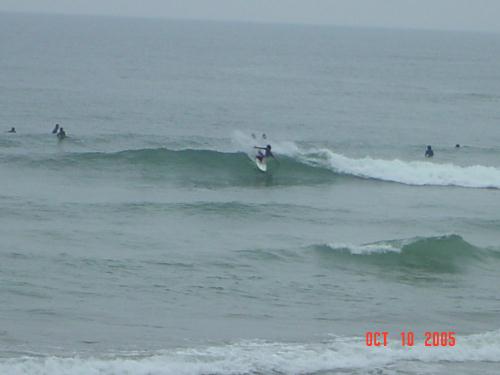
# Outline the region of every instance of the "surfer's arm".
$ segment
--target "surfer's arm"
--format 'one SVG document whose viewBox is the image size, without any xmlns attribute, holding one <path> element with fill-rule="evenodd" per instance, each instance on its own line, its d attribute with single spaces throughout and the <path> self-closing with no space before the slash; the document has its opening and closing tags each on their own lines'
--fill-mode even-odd
<svg viewBox="0 0 500 375">
<path fill-rule="evenodd" d="M 266 150 L 266 149 L 267 148 L 263 147 L 254 146 L 255 149 L 259 149 Z"/>
</svg>

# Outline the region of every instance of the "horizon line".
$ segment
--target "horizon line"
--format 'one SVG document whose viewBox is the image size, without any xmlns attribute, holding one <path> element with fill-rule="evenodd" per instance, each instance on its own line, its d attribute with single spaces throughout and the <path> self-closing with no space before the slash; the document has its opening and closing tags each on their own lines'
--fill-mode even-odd
<svg viewBox="0 0 500 375">
<path fill-rule="evenodd" d="M 47 16 L 87 17 L 96 17 L 121 19 L 134 19 L 153 20 L 176 21 L 208 22 L 221 23 L 236 23 L 262 25 L 279 25 L 315 27 L 349 28 L 354 29 L 369 29 L 409 31 L 436 32 L 480 33 L 481 34 L 500 34 L 500 30 L 482 29 L 437 28 L 429 27 L 408 26 L 370 25 L 346 24 L 340 24 L 320 22 L 316 23 L 295 20 L 285 21 L 276 20 L 272 21 L 267 20 L 251 19 L 215 18 L 179 17 L 174 17 L 151 15 L 127 15 L 123 14 L 91 13 L 54 12 L 46 11 L 26 11 L 4 10 L 0 10 L 0 14 L 34 15 Z"/>
</svg>

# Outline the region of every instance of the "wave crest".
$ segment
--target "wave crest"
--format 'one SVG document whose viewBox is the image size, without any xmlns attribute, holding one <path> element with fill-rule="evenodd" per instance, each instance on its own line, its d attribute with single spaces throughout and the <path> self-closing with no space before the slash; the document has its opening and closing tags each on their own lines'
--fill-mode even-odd
<svg viewBox="0 0 500 375">
<path fill-rule="evenodd" d="M 331 244 L 312 246 L 322 256 L 336 260 L 376 265 L 380 267 L 392 268 L 392 267 L 416 270 L 423 270 L 427 272 L 457 272 L 471 263 L 499 259 L 500 253 L 494 250 L 477 247 L 469 243 L 457 234 L 433 237 L 418 237 L 410 239 L 383 241 L 374 243 L 358 245 Z"/>
<path fill-rule="evenodd" d="M 494 167 L 478 165 L 472 166 L 460 166 L 452 164 L 442 164 L 426 161 L 411 161 L 375 159 L 370 157 L 356 159 L 345 156 L 327 149 L 310 149 L 302 150 L 292 142 L 282 142 L 273 147 L 280 162 L 270 160 L 269 173 L 265 175 L 275 180 L 267 182 L 277 185 L 312 184 L 333 183 L 336 179 L 354 177 L 419 186 L 426 185 L 500 189 L 500 169 Z M 180 177 L 184 180 L 197 182 L 210 185 L 240 185 L 251 184 L 256 175 L 262 176 L 252 162 L 254 150 L 226 152 L 206 149 L 187 149 L 175 150 L 164 148 L 147 148 L 110 152 L 77 152 L 42 156 L 12 155 L 3 158 L 10 164 L 22 164 L 40 168 L 58 169 L 73 168 L 107 169 L 109 171 L 139 171 L 142 176 L 167 177 Z"/>
<path fill-rule="evenodd" d="M 359 177 L 419 186 L 424 185 L 469 187 L 474 188 L 500 188 L 500 169 L 493 167 L 479 165 L 471 166 L 459 166 L 452 164 L 442 164 L 426 161 L 404 161 L 396 159 L 392 160 L 375 159 L 368 157 L 357 159 L 338 154 L 326 149 L 322 149 L 304 157 L 304 161 L 320 164 L 338 173 Z"/>
</svg>

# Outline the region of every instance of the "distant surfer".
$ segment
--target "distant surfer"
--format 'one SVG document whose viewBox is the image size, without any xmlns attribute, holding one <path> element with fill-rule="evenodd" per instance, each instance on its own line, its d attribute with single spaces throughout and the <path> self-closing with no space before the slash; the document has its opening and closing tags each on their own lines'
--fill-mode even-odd
<svg viewBox="0 0 500 375">
<path fill-rule="evenodd" d="M 262 134 L 262 139 L 267 139 L 267 137 L 265 133 Z"/>
<path fill-rule="evenodd" d="M 425 153 L 425 157 L 430 158 L 432 158 L 434 155 L 434 151 L 433 151 L 431 146 L 429 145 L 428 145 L 426 150 Z"/>
<path fill-rule="evenodd" d="M 56 124 L 53 130 L 52 129 L 52 134 L 57 134 L 59 130 L 59 124 Z"/>
<path fill-rule="evenodd" d="M 253 147 L 259 150 L 257 155 L 256 156 L 257 159 L 261 162 L 263 162 L 264 158 L 272 157 L 275 158 L 271 150 L 271 145 L 267 145 L 266 147 L 261 147 L 255 146 Z M 265 151 L 264 153 L 260 150 L 264 150 Z"/>
<path fill-rule="evenodd" d="M 15 127 L 11 127 L 11 129 L 7 132 L 10 133 L 16 133 L 16 131 Z"/>
<path fill-rule="evenodd" d="M 62 139 L 66 138 L 66 134 L 63 128 L 64 127 L 60 127 L 58 132 L 57 135 L 58 139 L 62 140 Z"/>
<path fill-rule="evenodd" d="M 455 147 L 456 148 L 460 148 L 461 147 L 460 144 L 456 144 Z"/>
</svg>

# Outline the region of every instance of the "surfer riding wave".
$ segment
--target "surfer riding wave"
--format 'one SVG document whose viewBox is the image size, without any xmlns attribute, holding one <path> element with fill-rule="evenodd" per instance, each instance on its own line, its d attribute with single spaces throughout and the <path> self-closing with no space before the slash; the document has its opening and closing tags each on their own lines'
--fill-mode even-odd
<svg viewBox="0 0 500 375">
<path fill-rule="evenodd" d="M 263 162 L 264 158 L 271 157 L 275 158 L 271 150 L 271 145 L 267 145 L 266 147 L 261 147 L 255 146 L 253 147 L 259 150 L 256 156 L 257 159 L 261 162 Z M 264 150 L 265 151 L 264 153 L 260 150 Z"/>
</svg>

